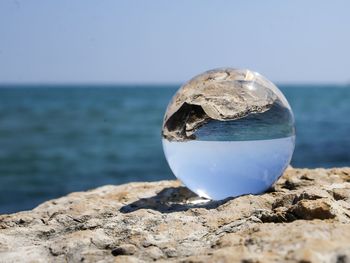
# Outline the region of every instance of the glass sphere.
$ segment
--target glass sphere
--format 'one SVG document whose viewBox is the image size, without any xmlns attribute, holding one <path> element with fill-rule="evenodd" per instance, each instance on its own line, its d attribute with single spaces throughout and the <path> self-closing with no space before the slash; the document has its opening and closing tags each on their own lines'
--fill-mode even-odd
<svg viewBox="0 0 350 263">
<path fill-rule="evenodd" d="M 295 142 L 295 135 L 294 118 L 290 105 L 282 93 L 275 85 L 258 73 L 249 70 L 226 68 L 207 71 L 195 77 L 183 85 L 176 93 L 168 105 L 164 118 L 162 130 L 162 140 L 164 152 L 168 163 L 175 176 L 179 179 L 190 189 L 202 197 L 217 200 L 247 194 L 257 194 L 266 191 L 282 174 L 289 164 L 294 150 Z"/>
</svg>

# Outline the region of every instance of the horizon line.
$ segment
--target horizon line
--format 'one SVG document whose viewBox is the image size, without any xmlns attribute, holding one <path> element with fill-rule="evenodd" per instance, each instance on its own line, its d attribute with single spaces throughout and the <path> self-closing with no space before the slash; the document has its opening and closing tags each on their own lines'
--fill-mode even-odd
<svg viewBox="0 0 350 263">
<path fill-rule="evenodd" d="M 18 86 L 36 86 L 40 87 L 45 86 L 57 87 L 62 86 L 69 86 L 73 87 L 84 86 L 90 87 L 101 86 L 107 87 L 108 86 L 122 87 L 130 88 L 134 87 L 147 86 L 147 87 L 151 86 L 160 88 L 166 86 L 176 86 L 181 87 L 185 82 L 177 82 L 179 83 L 171 82 L 133 82 L 135 83 L 129 82 L 106 82 L 100 81 L 102 82 L 0 82 L 0 87 L 2 88 L 6 86 L 11 86 L 9 87 Z M 336 82 L 273 82 L 277 87 L 280 86 L 333 86 L 346 87 L 350 87 L 350 82 L 342 82 L 344 83 Z"/>
</svg>

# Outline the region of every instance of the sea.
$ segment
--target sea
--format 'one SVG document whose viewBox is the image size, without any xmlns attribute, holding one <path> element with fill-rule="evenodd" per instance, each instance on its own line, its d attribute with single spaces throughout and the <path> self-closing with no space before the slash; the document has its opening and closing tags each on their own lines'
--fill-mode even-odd
<svg viewBox="0 0 350 263">
<path fill-rule="evenodd" d="M 116 185 L 138 181 L 154 181 L 175 178 L 165 160 L 160 136 L 163 117 L 167 104 L 180 85 L 0 85 L 0 214 L 10 213 L 30 209 L 47 200 L 63 196 L 71 192 L 87 190 L 108 184 Z M 350 166 L 350 86 L 334 85 L 278 85 L 290 103 L 293 110 L 296 122 L 296 147 L 291 163 L 292 167 L 322 168 Z"/>
</svg>

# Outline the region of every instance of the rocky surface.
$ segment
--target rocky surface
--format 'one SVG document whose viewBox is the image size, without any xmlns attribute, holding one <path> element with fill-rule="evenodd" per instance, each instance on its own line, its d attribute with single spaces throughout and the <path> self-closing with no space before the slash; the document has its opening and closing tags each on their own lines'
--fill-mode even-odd
<svg viewBox="0 0 350 263">
<path fill-rule="evenodd" d="M 117 186 L 104 186 L 91 191 L 76 193 L 44 203 L 31 211 L 0 216 L 0 262 L 148 262 L 153 261 L 198 262 L 327 262 L 343 263 L 350 261 L 350 168 L 324 170 L 288 169 L 272 189 L 261 195 L 249 195 L 218 201 L 204 202 L 176 181 L 165 181 L 149 183 L 133 183 Z"/>
<path fill-rule="evenodd" d="M 277 96 L 270 88 L 275 86 L 273 84 L 257 73 L 247 70 L 238 70 L 230 68 L 225 68 L 208 71 L 195 77 L 185 84 L 179 89 L 170 103 L 165 114 L 162 133 L 163 137 L 169 140 L 181 141 L 195 139 L 193 133 L 200 127 L 210 120 L 217 120 L 224 121 L 233 120 L 244 117 L 252 113 L 261 113 L 271 108 L 274 102 L 277 101 Z"/>
</svg>

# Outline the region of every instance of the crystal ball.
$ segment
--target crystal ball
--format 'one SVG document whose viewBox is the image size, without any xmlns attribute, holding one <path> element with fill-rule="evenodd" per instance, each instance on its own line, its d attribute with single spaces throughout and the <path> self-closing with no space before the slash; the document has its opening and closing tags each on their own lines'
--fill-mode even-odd
<svg viewBox="0 0 350 263">
<path fill-rule="evenodd" d="M 283 173 L 289 164 L 294 150 L 295 142 L 295 133 L 294 118 L 290 105 L 280 90 L 270 81 L 258 73 L 244 69 L 222 68 L 208 71 L 196 76 L 183 85 L 174 95 L 167 108 L 164 118 L 162 129 L 162 143 L 166 159 L 174 175 L 184 183 L 188 188 L 202 197 L 217 200 L 247 194 L 258 194 L 267 190 Z"/>
</svg>

